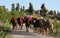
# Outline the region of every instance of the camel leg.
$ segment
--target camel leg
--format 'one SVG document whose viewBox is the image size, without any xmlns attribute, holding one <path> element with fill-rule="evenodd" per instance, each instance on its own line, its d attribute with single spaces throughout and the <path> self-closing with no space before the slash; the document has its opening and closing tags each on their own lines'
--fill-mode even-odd
<svg viewBox="0 0 60 38">
<path fill-rule="evenodd" d="M 44 35 L 44 28 L 42 28 L 42 35 Z"/>
</svg>

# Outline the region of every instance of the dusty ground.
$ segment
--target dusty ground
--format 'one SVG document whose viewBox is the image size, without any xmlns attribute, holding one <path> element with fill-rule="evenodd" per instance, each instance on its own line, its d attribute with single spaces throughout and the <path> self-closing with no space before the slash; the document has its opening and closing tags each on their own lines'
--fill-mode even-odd
<svg viewBox="0 0 60 38">
<path fill-rule="evenodd" d="M 23 30 L 21 31 L 16 30 L 18 31 L 13 31 L 12 29 L 11 34 L 12 38 L 54 38 L 52 36 L 48 36 L 40 34 L 34 33 L 33 34 L 33 30 L 29 29 L 31 30 L 28 32 L 26 32 L 26 30 L 25 26 L 23 26 Z"/>
</svg>

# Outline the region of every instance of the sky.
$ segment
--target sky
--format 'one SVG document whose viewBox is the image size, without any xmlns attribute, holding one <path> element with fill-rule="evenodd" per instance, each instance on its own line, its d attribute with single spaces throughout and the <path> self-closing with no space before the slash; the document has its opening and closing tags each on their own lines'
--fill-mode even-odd
<svg viewBox="0 0 60 38">
<path fill-rule="evenodd" d="M 42 4 L 44 3 L 46 8 L 49 10 L 54 10 L 58 11 L 56 10 L 60 11 L 60 0 L 0 0 L 0 6 L 4 6 L 3 5 L 10 10 L 11 8 L 11 4 L 13 3 L 17 4 L 15 3 L 19 3 L 21 7 L 22 6 L 25 6 L 25 9 L 28 9 L 29 7 L 29 3 L 31 2 L 35 10 L 39 10 Z"/>
</svg>

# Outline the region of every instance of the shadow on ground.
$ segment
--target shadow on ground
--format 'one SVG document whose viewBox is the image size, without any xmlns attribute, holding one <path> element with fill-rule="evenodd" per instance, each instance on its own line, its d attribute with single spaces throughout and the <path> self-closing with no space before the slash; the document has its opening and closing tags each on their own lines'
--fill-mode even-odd
<svg viewBox="0 0 60 38">
<path fill-rule="evenodd" d="M 11 31 L 11 34 L 18 35 L 33 35 L 33 33 L 24 31 Z"/>
</svg>

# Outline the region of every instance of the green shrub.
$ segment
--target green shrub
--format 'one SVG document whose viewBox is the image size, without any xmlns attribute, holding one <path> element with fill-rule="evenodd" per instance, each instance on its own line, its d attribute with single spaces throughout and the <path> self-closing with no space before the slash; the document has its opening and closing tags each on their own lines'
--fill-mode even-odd
<svg viewBox="0 0 60 38">
<path fill-rule="evenodd" d="M 55 19 L 54 24 L 54 33 L 56 38 L 60 37 L 60 22 L 59 24 L 55 18 L 54 21 Z"/>
<path fill-rule="evenodd" d="M 11 12 L 12 16 L 14 16 L 18 18 L 18 17 L 22 17 L 23 16 L 21 12 L 17 11 L 13 11 Z"/>
<path fill-rule="evenodd" d="M 3 38 L 3 37 L 6 38 L 4 37 L 10 38 L 10 35 L 11 25 L 10 25 L 8 20 L 6 20 L 6 22 L 2 25 L 4 26 L 0 26 L 0 37 Z"/>
</svg>

